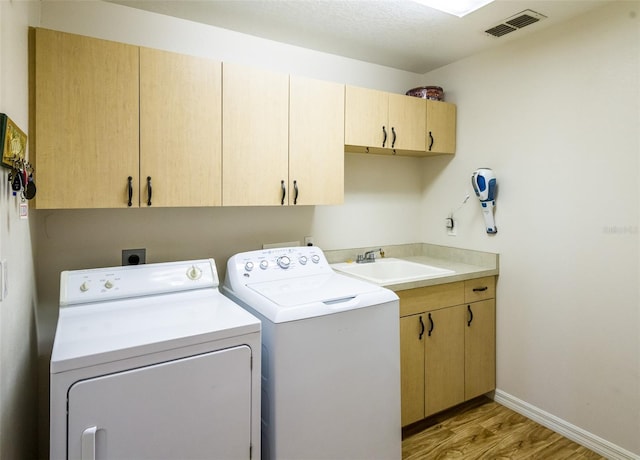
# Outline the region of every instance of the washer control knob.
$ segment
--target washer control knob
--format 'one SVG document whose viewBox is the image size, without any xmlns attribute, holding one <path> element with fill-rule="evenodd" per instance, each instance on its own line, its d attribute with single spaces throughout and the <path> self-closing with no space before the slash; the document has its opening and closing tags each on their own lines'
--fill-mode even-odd
<svg viewBox="0 0 640 460">
<path fill-rule="evenodd" d="M 268 268 L 269 264 L 270 263 L 266 260 L 262 260 L 259 265 L 262 270 L 266 270 Z"/>
<path fill-rule="evenodd" d="M 104 286 L 106 289 L 110 289 L 114 287 L 114 285 L 112 281 L 111 280 L 107 280 L 104 285 Z"/>
<path fill-rule="evenodd" d="M 254 266 L 253 262 L 249 261 L 250 262 L 246 262 L 244 268 L 246 269 L 244 270 L 249 272 L 253 270 Z"/>
<path fill-rule="evenodd" d="M 308 260 L 306 256 L 301 256 L 299 259 L 300 264 L 302 265 L 306 265 L 306 264 Z"/>
<path fill-rule="evenodd" d="M 85 292 L 89 290 L 90 286 L 88 282 L 86 281 L 84 281 L 80 286 L 80 290 L 81 292 Z"/>
<path fill-rule="evenodd" d="M 290 264 L 290 260 L 288 256 L 282 256 L 278 258 L 277 261 L 278 266 L 282 268 L 282 269 L 286 269 L 289 268 Z"/>
<path fill-rule="evenodd" d="M 194 265 L 192 265 L 187 271 L 187 277 L 191 280 L 198 280 L 202 275 L 202 270 Z"/>
<path fill-rule="evenodd" d="M 320 256 L 316 254 L 312 256 L 312 259 L 311 257 L 313 263 L 318 264 L 320 261 Z"/>
</svg>

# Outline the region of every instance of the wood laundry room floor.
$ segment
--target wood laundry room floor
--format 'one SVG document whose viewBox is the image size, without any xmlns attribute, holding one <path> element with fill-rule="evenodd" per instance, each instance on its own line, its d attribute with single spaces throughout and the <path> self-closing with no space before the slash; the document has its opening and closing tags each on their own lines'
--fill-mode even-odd
<svg viewBox="0 0 640 460">
<path fill-rule="evenodd" d="M 501 405 L 483 396 L 403 429 L 402 456 L 404 460 L 475 459 L 495 460 L 499 459 L 554 460 L 591 460 L 604 458 L 584 447 Z"/>
</svg>

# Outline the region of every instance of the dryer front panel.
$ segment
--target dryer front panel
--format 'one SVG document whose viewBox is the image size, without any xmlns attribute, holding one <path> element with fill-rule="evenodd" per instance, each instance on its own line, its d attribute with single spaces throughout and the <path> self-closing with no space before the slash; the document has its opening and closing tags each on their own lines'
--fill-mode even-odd
<svg viewBox="0 0 640 460">
<path fill-rule="evenodd" d="M 80 381 L 71 386 L 68 395 L 68 423 L 67 438 L 69 459 L 91 458 L 184 459 L 219 458 L 232 459 L 249 459 L 251 444 L 251 419 L 252 384 L 251 348 L 243 345 L 226 349 Z"/>
</svg>

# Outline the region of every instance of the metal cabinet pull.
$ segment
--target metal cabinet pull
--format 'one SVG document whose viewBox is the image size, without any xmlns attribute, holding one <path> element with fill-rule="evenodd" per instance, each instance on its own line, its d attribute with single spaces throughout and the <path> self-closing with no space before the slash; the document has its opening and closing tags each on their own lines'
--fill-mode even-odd
<svg viewBox="0 0 640 460">
<path fill-rule="evenodd" d="M 419 316 L 419 320 L 421 328 L 419 335 L 419 340 L 422 340 L 422 338 L 424 334 L 425 330 L 425 326 L 423 321 L 422 316 Z"/>
<path fill-rule="evenodd" d="M 468 327 L 470 327 L 473 320 L 473 313 L 471 308 L 469 304 L 468 303 L 467 308 L 469 314 L 469 318 L 467 322 Z"/>
<path fill-rule="evenodd" d="M 485 286 L 481 287 L 473 288 L 473 291 L 476 292 L 482 292 L 487 290 L 488 288 L 488 286 Z"/>
<path fill-rule="evenodd" d="M 295 191 L 294 198 L 294 203 L 292 203 L 296 206 L 299 193 L 298 187 L 297 185 L 297 181 L 295 180 L 293 181 L 294 193 Z"/>
<path fill-rule="evenodd" d="M 428 132 L 430 133 L 428 133 L 430 141 L 428 150 L 431 151 L 434 143 L 434 139 L 431 131 Z"/>
<path fill-rule="evenodd" d="M 431 313 L 428 314 L 429 323 L 430 325 L 429 324 L 428 336 L 430 337 L 434 329 L 434 324 Z"/>
<path fill-rule="evenodd" d="M 382 147 L 386 147 L 385 146 L 387 139 L 387 132 L 385 126 L 382 127 L 383 133 L 383 140 Z"/>
<path fill-rule="evenodd" d="M 148 196 L 147 205 L 150 206 L 152 205 L 152 189 L 151 176 L 148 176 L 147 179 L 147 188 Z"/>
<path fill-rule="evenodd" d="M 394 127 L 391 128 L 392 132 L 392 143 L 391 147 L 393 148 L 395 147 L 396 137 L 397 139 L 396 133 Z"/>
<path fill-rule="evenodd" d="M 132 197 L 133 193 L 132 180 L 133 180 L 132 176 L 128 176 L 128 206 L 131 207 L 132 205 Z"/>
<path fill-rule="evenodd" d="M 281 201 L 281 205 L 284 205 L 284 203 L 286 195 L 286 188 L 285 181 L 283 180 L 281 180 L 281 186 L 282 194 Z"/>
</svg>

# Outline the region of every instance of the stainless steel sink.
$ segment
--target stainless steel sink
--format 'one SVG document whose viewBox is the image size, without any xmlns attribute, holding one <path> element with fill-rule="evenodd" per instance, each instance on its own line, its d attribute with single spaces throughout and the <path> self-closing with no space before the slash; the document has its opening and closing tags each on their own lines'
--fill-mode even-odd
<svg viewBox="0 0 640 460">
<path fill-rule="evenodd" d="M 360 278 L 381 285 L 387 285 L 415 281 L 447 275 L 456 273 L 451 270 L 424 264 L 413 262 L 395 258 L 381 258 L 372 263 L 361 264 L 355 263 L 338 263 L 330 265 L 334 270 Z"/>
</svg>

